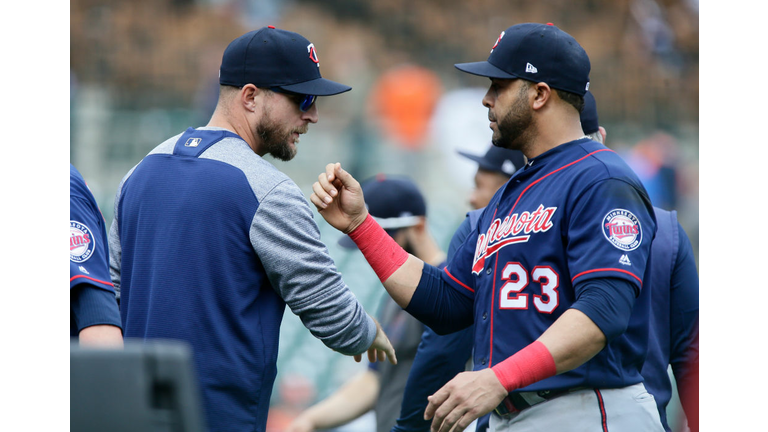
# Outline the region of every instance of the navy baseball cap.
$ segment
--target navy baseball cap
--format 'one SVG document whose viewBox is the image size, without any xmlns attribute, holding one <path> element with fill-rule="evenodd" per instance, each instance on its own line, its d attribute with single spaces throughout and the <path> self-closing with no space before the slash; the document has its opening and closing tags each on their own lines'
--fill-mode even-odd
<svg viewBox="0 0 768 432">
<path fill-rule="evenodd" d="M 582 129 L 585 134 L 592 134 L 599 131 L 599 127 L 598 116 L 595 99 L 591 92 L 587 92 L 584 96 L 584 108 L 580 114 L 580 118 Z"/>
<path fill-rule="evenodd" d="M 456 69 L 472 74 L 491 78 L 508 79 L 523 79 L 534 82 L 544 82 L 553 88 L 570 92 L 583 96 L 589 88 L 590 61 L 585 51 L 573 37 L 551 24 L 525 23 L 512 26 L 501 33 L 492 49 L 487 61 L 455 64 Z"/>
<path fill-rule="evenodd" d="M 458 151 L 459 154 L 478 163 L 480 168 L 490 171 L 498 172 L 510 178 L 514 172 L 525 165 L 524 155 L 518 150 L 511 150 L 491 145 L 487 152 L 483 155 L 475 155 L 462 151 Z"/>
<path fill-rule="evenodd" d="M 426 216 L 426 203 L 422 194 L 414 182 L 405 176 L 392 176 L 380 174 L 363 182 L 361 186 L 369 213 L 390 236 L 394 235 L 398 229 L 414 226 L 420 221 L 419 216 Z M 340 246 L 351 249 L 357 249 L 356 244 L 347 236 L 342 236 L 338 242 Z"/>
<path fill-rule="evenodd" d="M 233 40 L 224 51 L 219 74 L 219 84 L 240 87 L 250 83 L 260 88 L 276 87 L 294 93 L 321 96 L 327 96 L 349 91 L 351 87 L 320 77 L 318 53 L 313 44 L 297 33 L 279 29 L 271 25 L 247 33 Z"/>
</svg>

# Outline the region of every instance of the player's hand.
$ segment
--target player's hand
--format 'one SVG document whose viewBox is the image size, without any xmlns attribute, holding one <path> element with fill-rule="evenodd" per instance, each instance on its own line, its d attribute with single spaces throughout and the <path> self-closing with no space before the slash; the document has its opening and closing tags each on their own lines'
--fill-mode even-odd
<svg viewBox="0 0 768 432">
<path fill-rule="evenodd" d="M 375 363 L 377 361 L 383 361 L 387 359 L 389 360 L 391 364 L 396 365 L 397 361 L 394 349 L 391 344 L 387 336 L 384 332 L 380 324 L 374 319 L 377 327 L 377 331 L 375 339 L 367 351 L 368 359 L 371 363 Z M 362 353 L 354 356 L 355 361 L 360 362 L 362 359 Z"/>
<path fill-rule="evenodd" d="M 491 369 L 485 369 L 480 371 L 460 373 L 434 394 L 428 398 L 429 403 L 425 411 L 425 420 L 433 419 L 431 427 L 431 432 L 449 432 L 454 431 L 461 432 L 474 420 L 492 411 L 508 394 Z"/>
<path fill-rule="evenodd" d="M 318 181 L 313 184 L 313 192 L 309 198 L 326 221 L 335 228 L 347 234 L 359 226 L 366 218 L 368 214 L 360 184 L 347 172 L 342 169 L 340 163 L 326 165 L 326 172 L 319 175 Z"/>
</svg>

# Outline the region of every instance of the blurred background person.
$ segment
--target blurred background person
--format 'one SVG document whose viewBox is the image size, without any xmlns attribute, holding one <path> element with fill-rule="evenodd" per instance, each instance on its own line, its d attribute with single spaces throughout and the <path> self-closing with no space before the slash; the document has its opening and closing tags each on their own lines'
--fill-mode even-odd
<svg viewBox="0 0 768 432">
<path fill-rule="evenodd" d="M 476 162 L 478 166 L 474 179 L 474 188 L 470 194 L 469 201 L 470 206 L 474 209 L 479 209 L 485 207 L 499 188 L 507 182 L 514 172 L 525 165 L 525 158 L 520 151 L 501 148 L 491 145 L 484 155 L 476 155 L 463 151 L 457 152 L 466 158 Z"/>
<path fill-rule="evenodd" d="M 474 326 L 446 335 L 439 335 L 429 328 L 425 326 L 412 369 L 407 382 L 400 413 L 392 432 L 404 432 L 425 431 L 429 429 L 431 421 L 424 420 L 423 415 L 426 405 L 426 397 L 433 394 L 457 374 L 465 370 L 472 370 L 471 360 Z M 481 213 L 498 189 L 503 186 L 516 171 L 525 165 L 525 157 L 520 151 L 501 148 L 491 144 L 485 154 L 479 155 L 459 150 L 460 155 L 477 163 L 477 169 L 474 179 L 474 186 L 469 197 L 469 203 L 472 209 L 454 234 L 448 248 L 447 260 L 448 262 L 475 226 Z M 485 430 L 488 426 L 488 416 L 484 416 L 467 428 L 471 430 Z"/>
<path fill-rule="evenodd" d="M 309 432 L 319 429 L 335 428 L 353 421 L 371 410 L 375 410 L 377 432 L 389 432 L 394 425 L 399 412 L 406 381 L 425 326 L 402 309 L 384 292 L 378 315 L 379 321 L 397 353 L 398 364 L 370 363 L 366 370 L 354 376 L 335 392 L 300 414 L 287 429 L 288 432 Z M 362 183 L 365 201 L 370 213 L 399 245 L 412 254 L 435 266 L 444 266 L 446 256 L 427 230 L 426 203 L 422 194 L 414 182 L 406 177 L 381 174 Z M 351 249 L 357 249 L 355 243 L 346 236 L 340 239 L 341 246 Z"/>
<path fill-rule="evenodd" d="M 667 408 L 673 396 L 673 382 L 668 370 L 672 373 L 684 413 L 676 413 L 676 407 L 671 411 L 686 420 L 688 429 L 693 432 L 698 432 L 699 328 L 699 278 L 691 244 L 687 234 L 677 219 L 677 212 L 664 210 L 661 205 L 654 203 L 658 229 L 652 245 L 651 302 L 651 336 L 648 349 L 648 355 L 641 371 L 647 391 L 654 396 L 663 426 L 667 432 L 672 431 Z M 607 131 L 599 123 L 595 98 L 589 91 L 585 97 L 585 105 L 581 118 L 583 131 L 595 141 L 606 144 Z M 684 420 L 674 430 L 685 430 Z"/>
</svg>

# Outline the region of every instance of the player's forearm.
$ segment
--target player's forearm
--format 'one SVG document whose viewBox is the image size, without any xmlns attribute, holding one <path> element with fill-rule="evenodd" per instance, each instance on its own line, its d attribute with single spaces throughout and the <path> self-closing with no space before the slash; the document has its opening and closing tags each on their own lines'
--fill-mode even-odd
<svg viewBox="0 0 768 432">
<path fill-rule="evenodd" d="M 606 346 L 606 337 L 597 325 L 584 313 L 575 309 L 569 309 L 559 318 L 537 339 L 546 346 L 553 358 L 558 374 L 569 371 L 583 364 L 600 352 Z"/>
<path fill-rule="evenodd" d="M 467 327 L 471 322 L 471 300 L 465 299 L 455 300 L 462 295 L 447 296 L 440 295 L 453 289 L 443 281 L 437 269 L 406 253 L 369 215 L 364 222 L 349 234 L 373 269 L 390 295 L 399 306 L 406 309 L 409 313 L 441 334 Z M 422 304 L 414 305 L 414 294 L 418 291 L 422 294 L 417 302 Z M 451 329 L 442 331 L 437 328 L 444 325 L 451 326 Z"/>
<path fill-rule="evenodd" d="M 80 331 L 78 336 L 80 345 L 83 346 L 105 348 L 119 348 L 123 347 L 123 338 L 121 329 L 112 325 L 95 325 L 84 328 Z"/>
<path fill-rule="evenodd" d="M 300 415 L 300 419 L 307 421 L 316 429 L 326 429 L 340 426 L 358 418 L 370 410 L 375 406 L 380 384 L 378 375 L 374 371 L 368 370 L 354 377 L 329 397 L 306 410 Z"/>
<path fill-rule="evenodd" d="M 558 374 L 566 372 L 580 366 L 594 356 L 605 346 L 606 340 L 601 330 L 583 313 L 575 309 L 569 309 L 559 318 L 535 341 L 500 363 L 491 368 L 502 386 L 510 392 Z"/>
<path fill-rule="evenodd" d="M 404 264 L 399 268 L 387 279 L 383 283 L 384 287 L 397 304 L 404 308 L 406 308 L 410 302 L 422 276 L 422 273 L 425 263 L 412 255 L 409 255 Z"/>
</svg>

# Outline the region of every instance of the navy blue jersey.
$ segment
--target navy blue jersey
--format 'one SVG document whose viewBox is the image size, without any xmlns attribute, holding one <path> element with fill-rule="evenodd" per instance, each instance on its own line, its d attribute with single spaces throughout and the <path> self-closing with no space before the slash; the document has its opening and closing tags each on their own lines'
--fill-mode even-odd
<svg viewBox="0 0 768 432">
<path fill-rule="evenodd" d="M 534 341 L 577 301 L 581 293 L 575 288 L 594 278 L 619 278 L 634 286 L 638 298 L 626 331 L 608 342 L 607 346 L 593 358 L 574 370 L 538 382 L 517 391 L 533 391 L 587 386 L 599 388 L 622 387 L 641 382 L 640 369 L 647 351 L 649 300 L 643 289 L 651 245 L 656 229 L 651 203 L 639 179 L 616 153 L 596 142 L 584 138 L 555 147 L 530 161 L 525 169 L 518 170 L 494 196 L 482 214 L 477 227 L 468 237 L 444 271 L 442 278 L 454 288 L 474 301 L 475 342 L 473 360 L 476 370 L 496 365 Z"/>
<path fill-rule="evenodd" d="M 666 415 L 667 406 L 671 398 L 672 389 L 667 369 L 671 364 L 681 399 L 686 397 L 686 387 L 699 379 L 691 365 L 698 363 L 698 276 L 690 241 L 677 220 L 676 213 L 654 207 L 658 228 L 651 250 L 652 255 L 649 287 L 652 301 L 648 355 L 641 371 L 645 387 L 654 396 L 663 426 L 670 431 Z M 472 349 L 472 338 L 462 337 L 469 329 L 445 336 L 438 336 L 427 327 L 412 367 L 413 373 L 409 376 L 400 417 L 393 431 L 428 432 L 431 422 L 423 419 L 423 413 L 427 405 L 427 398 L 463 370 L 463 359 Z M 452 253 L 474 228 L 470 216 L 480 211 L 476 210 L 469 214 L 452 238 L 448 256 L 450 261 Z M 487 418 L 480 418 L 476 430 L 481 431 L 487 428 Z"/>
<path fill-rule="evenodd" d="M 120 292 L 125 338 L 160 338 L 182 340 L 191 344 L 208 426 L 215 431 L 264 431 L 275 376 L 280 326 L 286 303 L 318 339 L 343 354 L 361 354 L 372 342 L 377 331 L 374 323 L 343 282 L 321 239 L 306 199 L 292 180 L 258 155 L 238 135 L 220 128 L 191 129 L 162 143 L 149 154 L 122 180 L 115 201 L 115 219 L 110 230 L 112 280 Z"/>
<path fill-rule="evenodd" d="M 75 337 L 86 325 L 105 324 L 120 326 L 119 314 L 109 271 L 108 247 L 105 222 L 95 199 L 78 170 L 70 163 L 70 290 L 77 289 L 71 296 L 71 313 L 70 334 Z M 97 290 L 91 293 L 82 291 Z M 102 290 L 106 295 L 97 292 Z"/>
</svg>

